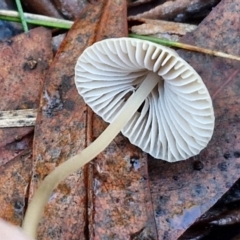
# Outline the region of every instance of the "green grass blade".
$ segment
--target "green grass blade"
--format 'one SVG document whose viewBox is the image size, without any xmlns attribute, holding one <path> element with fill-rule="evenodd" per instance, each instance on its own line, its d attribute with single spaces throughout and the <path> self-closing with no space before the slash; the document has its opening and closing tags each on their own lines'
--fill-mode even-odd
<svg viewBox="0 0 240 240">
<path fill-rule="evenodd" d="M 26 22 L 32 24 L 41 26 L 57 28 L 66 29 L 70 29 L 73 23 L 72 21 L 50 17 L 39 15 L 27 13 L 24 14 Z M 21 20 L 18 12 L 14 11 L 4 10 L 0 10 L 0 19 L 3 20 L 17 22 L 21 22 Z"/>
<path fill-rule="evenodd" d="M 22 25 L 23 25 L 24 32 L 28 32 L 28 28 L 24 15 L 22 7 L 21 2 L 20 0 L 15 0 L 18 10 Z"/>
</svg>

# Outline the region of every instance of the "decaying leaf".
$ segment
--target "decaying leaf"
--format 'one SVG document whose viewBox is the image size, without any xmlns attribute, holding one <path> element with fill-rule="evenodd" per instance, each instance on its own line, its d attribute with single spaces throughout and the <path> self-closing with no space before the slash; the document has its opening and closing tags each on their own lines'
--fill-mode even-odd
<svg viewBox="0 0 240 240">
<path fill-rule="evenodd" d="M 0 196 L 1 206 L 0 217 L 13 224 L 20 226 L 23 219 L 26 206 L 26 200 L 28 197 L 28 192 L 31 173 L 32 162 L 31 145 L 23 151 L 9 162 L 0 167 L 1 174 L 0 181 Z"/>
<path fill-rule="evenodd" d="M 38 107 L 39 103 L 39 96 L 45 74 L 52 57 L 51 42 L 51 35 L 49 31 L 43 28 L 39 28 L 29 32 L 28 34 L 22 34 L 15 37 L 4 42 L 0 43 L 0 64 L 1 68 L 0 85 L 0 110 L 10 110 L 32 108 Z M 20 225 L 22 221 L 25 210 L 26 198 L 28 198 L 28 189 L 30 180 L 32 161 L 31 157 L 33 132 L 33 127 L 25 127 L 23 128 L 14 128 L 0 129 L 0 160 L 1 178 L 0 176 L 1 206 L 0 217 L 5 219 L 14 224 Z"/>
<path fill-rule="evenodd" d="M 169 164 L 158 160 L 150 159 L 149 164 L 150 186 L 151 189 L 159 237 L 161 239 L 176 239 L 199 217 L 217 201 L 233 184 L 239 178 L 240 172 L 240 140 L 239 131 L 240 127 L 239 116 L 240 109 L 239 94 L 240 77 L 239 70 L 239 62 L 223 59 L 185 51 L 179 51 L 179 54 L 194 67 L 201 76 L 209 90 L 213 100 L 216 120 L 213 138 L 207 148 L 201 152 L 201 154 L 187 161 L 174 164 Z M 182 38 L 182 42 L 227 52 L 231 54 L 240 55 L 238 32 L 240 25 L 238 18 L 238 14 L 240 10 L 240 4 L 237 0 L 233 1 L 229 0 L 223 0 L 200 25 L 194 32 L 188 34 Z"/>
<path fill-rule="evenodd" d="M 41 27 L 32 31 L 25 35 L 23 34 L 15 37 L 4 42 L 0 43 L 0 64 L 1 68 L 0 85 L 1 85 L 0 92 L 1 97 L 0 100 L 0 111 L 34 108 L 37 108 L 39 103 L 40 91 L 43 81 L 45 72 L 51 60 L 52 54 L 50 37 L 51 39 L 51 33 Z M 6 149 L 8 158 L 4 157 L 4 163 L 11 159 L 9 149 L 15 149 L 19 154 L 21 150 L 15 148 L 16 142 L 20 142 L 23 137 L 34 131 L 32 127 L 27 127 L 23 128 L 16 128 L 0 129 L 0 142 L 1 154 L 4 154 L 4 148 L 7 147 Z M 16 156 L 16 152 L 12 151 L 12 156 Z"/>
<path fill-rule="evenodd" d="M 156 239 L 156 229 L 152 221 L 154 221 L 148 186 L 146 164 L 146 155 L 140 152 L 141 151 L 132 145 L 120 135 L 96 160 L 61 183 L 57 190 L 53 193 L 45 210 L 45 216 L 39 229 L 39 237 L 45 239 L 86 239 L 93 238 L 98 239 L 107 238 L 128 239 L 143 233 Z M 34 144 L 33 148 L 34 170 L 30 191 L 32 195 L 34 190 L 42 179 L 57 165 L 83 149 L 99 135 L 106 126 L 104 122 L 94 115 L 86 106 L 82 99 L 78 94 L 73 80 L 74 76 L 74 68 L 78 57 L 86 47 L 97 41 L 110 37 L 119 37 L 127 35 L 126 1 L 104 0 L 94 4 L 89 4 L 86 9 L 82 12 L 63 42 L 48 72 L 42 94 L 40 108 L 36 123 Z"/>
</svg>

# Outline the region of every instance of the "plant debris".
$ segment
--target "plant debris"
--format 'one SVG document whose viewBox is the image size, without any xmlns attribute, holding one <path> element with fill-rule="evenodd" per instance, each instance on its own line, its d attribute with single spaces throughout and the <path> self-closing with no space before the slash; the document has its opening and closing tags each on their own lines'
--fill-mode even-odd
<svg viewBox="0 0 240 240">
<path fill-rule="evenodd" d="M 45 216 L 39 228 L 39 237 L 46 239 L 85 239 L 101 237 L 108 239 L 178 239 L 188 227 L 191 232 L 187 232 L 179 239 L 215 239 L 213 232 L 220 232 L 221 226 L 232 240 L 240 231 L 229 227 L 238 226 L 239 222 L 238 191 L 234 190 L 236 194 L 229 199 L 225 197 L 221 208 L 211 209 L 205 214 L 233 184 L 239 177 L 240 162 L 239 125 L 239 62 L 182 50 L 178 52 L 201 74 L 212 96 L 216 113 L 216 126 L 213 139 L 208 147 L 197 156 L 184 162 L 170 164 L 150 158 L 133 146 L 120 134 L 111 145 L 86 167 L 72 175 L 58 187 L 51 197 L 45 211 Z M 50 5 L 43 1 L 30 1 L 34 8 L 38 7 L 38 13 L 61 18 L 75 19 L 83 7 L 88 6 L 79 16 L 72 28 L 66 36 L 45 78 L 52 57 L 50 32 L 40 28 L 0 43 L 1 87 L 0 114 L 7 111 L 14 111 L 39 108 L 32 154 L 33 127 L 0 129 L 1 200 L 3 207 L 0 217 L 20 226 L 29 199 L 41 180 L 60 163 L 89 145 L 108 125 L 89 110 L 76 91 L 73 80 L 73 69 L 77 58 L 84 48 L 95 41 L 110 37 L 127 36 L 126 18 L 121 11 L 127 11 L 123 1 L 104 0 L 96 2 L 77 1 L 70 6 L 70 1 L 51 1 Z M 240 56 L 238 34 L 240 5 L 237 0 L 210 0 L 159 1 L 142 0 L 128 2 L 130 15 L 128 19 L 132 31 L 141 34 L 158 36 L 163 33 L 167 37 L 176 36 L 181 42 Z M 183 25 L 177 23 L 161 22 L 157 20 L 172 20 L 196 24 L 208 14 L 212 11 L 197 28 L 192 25 Z M 119 3 L 118 8 L 113 3 Z M 196 225 L 190 226 L 196 221 Z"/>
<path fill-rule="evenodd" d="M 138 19 L 137 21 L 142 24 L 133 26 L 130 30 L 134 33 L 141 35 L 151 35 L 160 33 L 165 34 L 174 34 L 178 35 L 183 36 L 188 32 L 190 32 L 196 29 L 197 27 L 198 26 L 194 25 L 179 23 L 172 22 L 160 20 L 144 19 Z M 131 18 L 128 18 L 128 19 L 131 25 Z"/>
<path fill-rule="evenodd" d="M 1 69 L 0 108 L 1 118 L 4 118 L 6 112 L 11 112 L 14 114 L 20 112 L 25 112 L 32 120 L 32 115 L 25 109 L 33 108 L 37 108 L 39 104 L 40 93 L 45 74 L 52 57 L 51 44 L 51 34 L 47 29 L 39 28 L 31 31 L 26 34 L 22 34 L 0 43 L 0 63 Z M 28 191 L 32 169 L 32 151 L 33 127 L 20 127 L 18 124 L 18 127 L 4 128 L 0 128 L 0 166 L 1 170 L 0 185 L 0 196 L 2 210 L 0 213 L 0 217 L 16 225 L 20 226 L 23 219 L 29 192 Z M 30 71 L 26 71 L 23 66 L 29 59 L 35 59 L 38 63 L 36 67 Z M 25 124 L 19 119 L 14 117 L 13 120 L 20 125 Z M 11 124 L 10 120 L 5 122 Z M 36 109 L 33 113 L 36 115 Z"/>
<path fill-rule="evenodd" d="M 150 185 L 160 239 L 164 237 L 167 239 L 176 239 L 223 195 L 238 179 L 240 174 L 239 170 L 240 158 L 238 154 L 240 149 L 239 140 L 239 114 L 240 110 L 239 95 L 239 62 L 181 50 L 180 49 L 179 54 L 194 67 L 201 76 L 209 90 L 213 100 L 216 120 L 213 138 L 207 148 L 202 151 L 199 155 L 187 161 L 171 165 L 157 160 L 150 159 L 149 166 Z M 240 11 L 240 5 L 237 1 L 223 0 L 203 21 L 195 31 L 184 36 L 181 40 L 181 42 L 207 47 L 212 49 L 223 50 L 228 53 L 240 54 L 237 41 L 238 37 L 239 21 L 237 21 L 238 11 Z M 195 161 L 201 161 L 203 164 L 201 170 L 194 170 L 193 166 Z"/>
</svg>

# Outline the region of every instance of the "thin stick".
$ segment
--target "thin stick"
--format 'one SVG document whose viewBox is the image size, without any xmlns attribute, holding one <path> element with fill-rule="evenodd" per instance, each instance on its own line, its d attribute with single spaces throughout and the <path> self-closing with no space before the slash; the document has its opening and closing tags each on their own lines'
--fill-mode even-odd
<svg viewBox="0 0 240 240">
<path fill-rule="evenodd" d="M 228 54 L 221 52 L 208 49 L 191 45 L 178 42 L 171 41 L 159 38 L 149 37 L 150 36 L 145 36 L 134 34 L 129 34 L 129 37 L 136 38 L 153 42 L 166 46 L 175 47 L 188 50 L 194 51 L 211 55 L 219 57 L 226 58 L 234 60 L 240 61 L 240 57 Z"/>
<path fill-rule="evenodd" d="M 50 27 L 65 29 L 70 29 L 73 23 L 72 21 L 71 21 L 49 17 L 41 15 L 32 14 L 28 13 L 24 13 L 25 19 L 27 23 L 43 26 Z M 0 10 L 0 19 L 8 21 L 19 22 L 21 22 L 21 20 L 18 12 L 14 11 L 4 10 Z"/>
<path fill-rule="evenodd" d="M 22 7 L 21 2 L 20 0 L 15 0 L 18 10 L 22 25 L 23 25 L 24 32 L 28 32 L 28 28 L 24 15 Z"/>
<path fill-rule="evenodd" d="M 37 109 L 25 109 L 21 110 L 17 110 L 5 111 L 0 111 L 0 128 L 19 127 L 34 126 L 35 124 L 37 112 Z"/>
</svg>

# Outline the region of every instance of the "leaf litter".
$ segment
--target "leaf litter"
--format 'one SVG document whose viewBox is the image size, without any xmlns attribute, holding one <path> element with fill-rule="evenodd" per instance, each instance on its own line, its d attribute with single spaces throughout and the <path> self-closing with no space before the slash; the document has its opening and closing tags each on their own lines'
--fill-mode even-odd
<svg viewBox="0 0 240 240">
<path fill-rule="evenodd" d="M 174 164 L 169 164 L 153 159 L 149 159 L 149 172 L 147 168 L 146 156 L 141 153 L 134 147 L 129 145 L 129 150 L 122 154 L 122 149 L 126 149 L 128 145 L 125 139 L 119 136 L 109 148 L 87 167 L 61 184 L 52 197 L 49 205 L 46 209 L 47 216 L 46 225 L 42 224 L 39 230 L 44 239 L 65 236 L 69 237 L 78 236 L 87 237 L 80 229 L 86 227 L 88 222 L 88 235 L 95 239 L 97 234 L 107 237 L 120 237 L 121 227 L 125 229 L 122 236 L 136 239 L 146 236 L 156 239 L 158 233 L 158 239 L 176 239 L 199 217 L 217 201 L 233 184 L 238 178 L 238 121 L 238 78 L 239 74 L 236 62 L 221 59 L 194 53 L 178 51 L 196 69 L 203 78 L 214 100 L 214 106 L 216 110 L 216 132 L 208 148 L 199 155 L 188 161 Z M 58 61 L 64 62 L 64 58 L 70 58 L 72 47 L 67 43 L 72 40 L 75 47 L 77 42 L 87 46 L 93 41 L 94 37 L 90 32 L 78 33 L 74 27 L 57 54 L 51 67 L 62 75 L 61 71 L 69 76 L 69 87 L 65 96 L 58 94 L 62 109 L 57 109 L 47 120 L 42 114 L 47 102 L 42 95 L 39 115 L 35 135 L 36 139 L 43 139 L 39 146 L 35 145 L 40 141 L 35 141 L 33 172 L 31 186 L 31 192 L 37 186 L 37 182 L 57 165 L 57 160 L 66 159 L 67 155 L 90 143 L 106 125 L 97 117 L 80 101 L 81 114 L 80 118 L 74 115 L 73 122 L 68 129 L 65 125 L 68 118 L 72 118 L 68 105 L 75 109 L 79 97 L 74 93 L 70 70 L 65 70 Z M 221 2 L 199 26 L 195 31 L 186 35 L 180 41 L 237 55 L 236 49 L 240 49 L 236 34 L 239 27 L 236 16 L 239 6 L 237 1 L 225 1 Z M 49 79 L 55 79 L 58 75 L 50 71 L 45 80 L 45 90 L 50 88 L 48 103 L 52 101 L 50 93 L 57 93 L 63 82 L 55 80 L 51 84 Z M 110 27 L 109 34 L 102 28 L 97 35 L 100 39 L 107 36 L 116 37 L 126 34 L 121 30 L 118 34 L 110 32 L 115 28 Z M 10 136 L 20 139 L 27 134 L 32 132 L 32 128 L 28 130 L 24 127 L 23 133 L 18 135 L 7 134 L 4 145 L 12 141 Z M 79 216 L 81 220 L 79 231 L 68 232 L 64 226 L 76 226 L 75 216 Z M 138 159 L 141 167 L 135 169 L 131 167 L 131 158 Z M 77 133 L 71 133 L 78 126 L 83 140 L 78 138 L 73 143 Z M 132 221 L 128 218 L 133 215 L 138 216 L 139 212 L 144 217 Z M 59 113 L 63 113 L 63 124 L 58 124 Z M 9 216 L 8 220 L 16 224 L 21 223 L 21 218 L 17 221 Z M 17 200 L 13 206 L 19 209 L 20 205 L 26 206 Z M 109 17 L 106 10 L 102 11 L 103 20 Z M 64 215 L 63 222 L 58 224 L 54 221 Z M 111 26 L 116 26 L 118 20 L 117 15 Z M 22 156 L 28 156 L 26 150 L 31 148 L 25 147 Z M 101 6 L 113 7 L 109 4 L 97 3 Z M 25 103 L 20 107 L 30 107 L 29 103 Z M 78 204 L 68 205 L 73 203 L 73 198 L 77 200 Z M 97 11 L 89 8 L 97 17 Z M 110 160 L 103 164 L 102 158 Z M 48 134 L 53 131 L 57 134 L 52 136 Z M 144 209 L 151 209 L 148 215 Z M 194 167 L 200 162 L 201 168 Z M 30 164 L 25 164 L 26 168 L 29 170 Z M 29 185 L 29 181 L 25 181 L 25 187 Z M 6 205 L 6 209 L 12 209 L 12 207 Z M 61 136 L 66 133 L 67 139 Z M 20 160 L 12 160 L 15 164 Z M 136 191 L 140 191 L 140 195 L 136 195 Z M 5 46 L 4 51 L 10 51 Z M 48 145 L 52 150 L 46 150 Z M 106 224 L 111 223 L 106 230 Z M 13 180 L 13 189 L 16 187 Z M 122 202 L 122 198 L 128 200 Z M 88 205 L 89 211 L 85 211 Z M 129 229 L 135 229 L 132 233 Z M 83 204 L 82 208 L 77 205 Z M 84 184 L 80 183 L 82 178 Z M 74 62 L 74 58 L 69 63 Z M 30 155 L 25 159 L 30 159 Z M 116 173 L 115 169 L 120 169 Z M 105 209 L 110 209 L 107 213 Z M 4 219 L 8 215 L 3 215 Z M 12 130 L 8 129 L 8 133 Z M 29 172 L 27 176 L 29 180 Z M 47 233 L 43 233 L 47 229 Z"/>
</svg>

